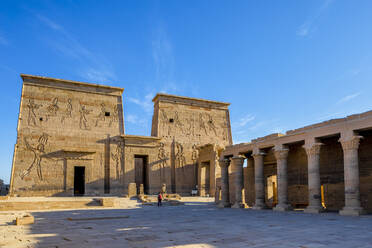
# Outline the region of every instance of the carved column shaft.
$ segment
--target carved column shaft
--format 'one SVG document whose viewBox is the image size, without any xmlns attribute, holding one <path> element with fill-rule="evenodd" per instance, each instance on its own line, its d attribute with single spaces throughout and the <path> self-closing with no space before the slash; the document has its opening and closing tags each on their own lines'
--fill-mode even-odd
<svg viewBox="0 0 372 248">
<path fill-rule="evenodd" d="M 360 202 L 359 181 L 359 177 L 358 150 L 361 136 L 354 136 L 349 139 L 339 139 L 342 145 L 344 157 L 344 172 L 345 194 L 345 207 L 340 212 L 340 214 L 345 215 L 359 215 L 364 212 L 361 206 Z"/>
<path fill-rule="evenodd" d="M 229 193 L 229 179 L 228 166 L 230 165 L 230 161 L 227 159 L 222 159 L 224 160 L 219 160 L 219 164 L 221 169 L 221 200 L 218 206 L 221 207 L 228 207 L 230 206 Z"/>
<path fill-rule="evenodd" d="M 242 205 L 244 205 L 242 197 L 242 191 L 244 187 L 243 172 L 244 157 L 240 156 L 235 156 L 231 158 L 232 163 L 234 168 L 233 169 L 235 175 L 234 176 L 235 196 L 235 201 L 233 206 L 231 207 L 236 208 L 240 208 L 245 207 Z"/>
<path fill-rule="evenodd" d="M 277 162 L 277 169 L 278 191 L 278 204 L 274 209 L 274 210 L 279 211 L 285 211 L 290 209 L 289 205 L 288 204 L 288 189 L 287 168 L 287 160 L 289 149 L 279 149 L 274 152 Z"/>
<path fill-rule="evenodd" d="M 255 204 L 253 208 L 256 209 L 261 209 L 265 207 L 265 196 L 264 175 L 264 163 L 263 159 L 265 154 L 266 153 L 260 152 L 252 154 L 252 155 L 254 159 L 254 165 L 255 185 Z"/>
<path fill-rule="evenodd" d="M 320 175 L 319 168 L 320 150 L 322 143 L 315 143 L 309 146 L 304 146 L 307 154 L 308 164 L 308 180 L 309 202 L 309 206 L 305 210 L 305 212 L 314 213 L 318 213 L 322 210 L 321 199 L 321 192 Z"/>
</svg>

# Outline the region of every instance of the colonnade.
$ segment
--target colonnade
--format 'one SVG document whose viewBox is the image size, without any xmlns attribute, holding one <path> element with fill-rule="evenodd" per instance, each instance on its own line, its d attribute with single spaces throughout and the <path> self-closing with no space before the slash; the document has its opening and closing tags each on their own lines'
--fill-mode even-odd
<svg viewBox="0 0 372 248">
<path fill-rule="evenodd" d="M 359 215 L 365 213 L 360 204 L 359 181 L 358 148 L 362 136 L 352 135 L 341 135 L 340 142 L 342 146 L 344 159 L 345 206 L 339 213 L 342 215 Z M 312 138 L 305 141 L 305 145 L 302 147 L 306 150 L 308 165 L 308 180 L 309 204 L 305 210 L 308 213 L 319 213 L 324 210 L 321 203 L 321 189 L 319 163 L 320 159 L 320 151 L 323 144 Z M 242 197 L 242 189 L 244 188 L 243 173 L 243 165 L 246 158 L 241 155 L 235 155 L 229 159 L 227 158 L 219 161 L 221 169 L 221 200 L 218 205 L 221 207 L 230 207 L 229 192 L 229 174 L 228 166 L 233 165 L 234 180 L 235 196 L 235 201 L 232 207 L 237 208 L 242 208 L 246 206 Z M 292 208 L 288 203 L 288 188 L 287 161 L 289 150 L 285 145 L 275 145 L 274 152 L 277 164 L 278 196 L 278 203 L 273 210 L 276 211 L 286 211 Z M 265 153 L 260 148 L 254 148 L 252 152 L 252 156 L 254 160 L 255 192 L 255 203 L 252 209 L 262 209 L 266 207 L 265 203 L 264 160 Z"/>
</svg>

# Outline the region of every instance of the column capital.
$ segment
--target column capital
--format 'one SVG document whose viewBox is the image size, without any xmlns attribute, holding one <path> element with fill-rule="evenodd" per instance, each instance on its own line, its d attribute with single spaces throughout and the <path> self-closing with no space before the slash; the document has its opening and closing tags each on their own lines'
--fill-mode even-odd
<svg viewBox="0 0 372 248">
<path fill-rule="evenodd" d="M 282 160 L 287 158 L 288 157 L 289 149 L 285 148 L 280 148 L 282 149 L 274 149 L 274 154 L 277 160 Z"/>
<path fill-rule="evenodd" d="M 350 138 L 346 139 L 340 138 L 339 141 L 341 143 L 343 150 L 357 150 L 359 148 L 360 140 L 364 137 L 362 136 L 357 136 L 355 135 Z"/>
<path fill-rule="evenodd" d="M 244 162 L 245 159 L 246 158 L 240 155 L 238 155 L 233 157 L 232 156 L 231 161 L 233 161 L 235 165 L 240 165 L 242 166 Z"/>
<path fill-rule="evenodd" d="M 219 161 L 219 166 L 222 167 L 228 167 L 230 164 L 230 160 L 226 158 L 224 159 L 217 160 Z"/>
<path fill-rule="evenodd" d="M 264 156 L 266 155 L 266 153 L 261 151 L 256 151 L 252 153 L 252 157 L 254 158 Z"/>
<path fill-rule="evenodd" d="M 315 143 L 310 144 L 306 144 L 302 147 L 305 149 L 308 156 L 315 155 L 319 155 L 320 153 L 321 146 L 325 144 L 318 142 Z"/>
</svg>

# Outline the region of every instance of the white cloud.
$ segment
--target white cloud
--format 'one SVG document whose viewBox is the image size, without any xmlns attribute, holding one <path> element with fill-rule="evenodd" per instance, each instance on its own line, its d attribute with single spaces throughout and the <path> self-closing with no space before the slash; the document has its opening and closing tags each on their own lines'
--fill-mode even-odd
<svg viewBox="0 0 372 248">
<path fill-rule="evenodd" d="M 50 19 L 37 13 L 36 17 L 39 21 L 55 32 L 55 34 L 49 37 L 52 37 L 49 43 L 61 56 L 70 58 L 75 62 L 79 62 L 80 64 L 77 69 L 77 73 L 86 80 L 97 82 L 103 82 L 105 83 L 116 80 L 116 76 L 112 65 L 103 58 L 98 56 L 97 52 L 93 52 L 84 46 L 72 35 L 61 25 Z"/>
<path fill-rule="evenodd" d="M 129 123 L 137 125 L 144 126 L 146 125 L 146 120 L 144 118 L 140 118 L 137 116 L 132 114 L 128 114 L 127 116 L 126 114 L 125 120 Z"/>
<path fill-rule="evenodd" d="M 151 113 L 153 110 L 153 105 L 152 100 L 154 96 L 154 94 L 153 93 L 149 93 L 145 95 L 143 99 L 140 99 L 132 97 L 127 97 L 126 99 L 131 102 L 139 106 L 147 113 Z"/>
<path fill-rule="evenodd" d="M 337 104 L 341 104 L 349 101 L 353 99 L 358 97 L 361 93 L 359 92 L 354 94 L 348 95 L 340 99 L 337 103 Z"/>
<path fill-rule="evenodd" d="M 154 37 L 152 41 L 152 51 L 153 59 L 156 71 L 156 80 L 166 81 L 164 82 L 170 81 L 173 75 L 174 66 L 174 62 L 173 47 L 165 28 L 164 25 L 159 25 L 154 32 Z"/>
<path fill-rule="evenodd" d="M 314 25 L 324 12 L 331 4 L 334 0 L 324 0 L 324 2 L 320 7 L 315 14 L 309 17 L 307 21 L 302 24 L 298 29 L 296 33 L 298 36 L 305 37 L 309 35 L 310 33 L 315 31 L 316 29 L 316 27 Z"/>
</svg>

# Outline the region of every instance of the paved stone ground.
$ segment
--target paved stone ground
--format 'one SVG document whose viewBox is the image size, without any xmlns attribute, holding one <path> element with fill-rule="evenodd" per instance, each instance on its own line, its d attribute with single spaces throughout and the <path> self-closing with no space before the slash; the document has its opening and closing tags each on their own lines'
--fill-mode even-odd
<svg viewBox="0 0 372 248">
<path fill-rule="evenodd" d="M 217 209 L 212 202 L 191 201 L 187 199 L 186 205 L 163 207 L 132 205 L 126 209 L 45 211 L 32 213 L 35 217 L 35 224 L 28 226 L 18 226 L 10 225 L 10 221 L 19 213 L 0 213 L 0 246 L 7 247 L 148 247 L 272 247 L 278 248 L 283 247 L 313 248 L 317 247 L 372 247 L 372 216 L 354 217 L 347 217 L 332 213 L 316 215 L 294 212 L 280 213 L 269 210 L 256 211 L 247 209 Z M 67 220 L 67 218 L 83 219 L 88 218 L 115 217 L 126 217 L 130 218 L 93 220 Z"/>
</svg>

